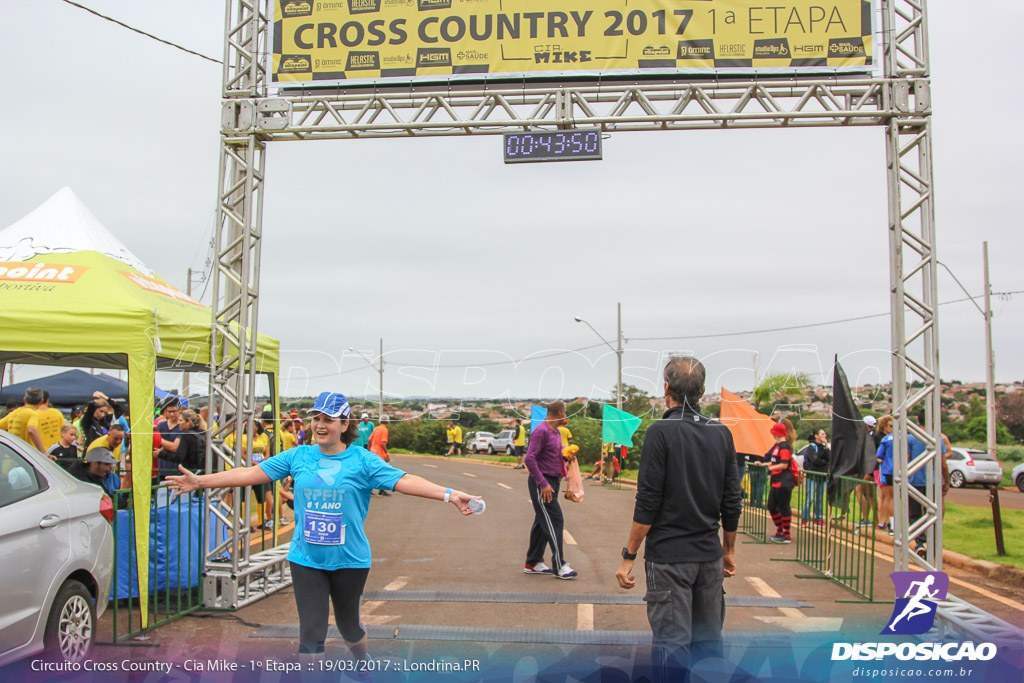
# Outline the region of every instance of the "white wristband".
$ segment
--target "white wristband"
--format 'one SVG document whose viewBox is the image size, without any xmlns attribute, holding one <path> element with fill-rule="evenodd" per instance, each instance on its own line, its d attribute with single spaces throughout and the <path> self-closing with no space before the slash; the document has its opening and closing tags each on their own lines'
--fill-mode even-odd
<svg viewBox="0 0 1024 683">
<path fill-rule="evenodd" d="M 450 498 L 452 493 L 452 489 L 451 488 L 447 488 L 445 492 L 444 499 L 443 499 L 445 503 L 446 503 L 450 502 Z"/>
</svg>

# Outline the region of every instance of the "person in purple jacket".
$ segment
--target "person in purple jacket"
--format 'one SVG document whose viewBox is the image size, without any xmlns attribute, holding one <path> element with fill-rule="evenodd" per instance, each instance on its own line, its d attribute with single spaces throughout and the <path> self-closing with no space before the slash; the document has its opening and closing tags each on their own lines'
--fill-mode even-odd
<svg viewBox="0 0 1024 683">
<path fill-rule="evenodd" d="M 524 462 L 529 473 L 528 487 L 535 514 L 535 518 L 532 526 L 524 570 L 525 574 L 548 574 L 564 580 L 576 578 L 577 574 L 565 560 L 563 552 L 563 530 L 564 520 L 558 497 L 561 478 L 566 475 L 565 462 L 562 456 L 562 443 L 558 427 L 564 423 L 566 412 L 565 404 L 558 399 L 548 404 L 546 418 L 532 433 Z M 552 548 L 554 569 L 543 563 L 544 550 L 549 544 Z"/>
</svg>

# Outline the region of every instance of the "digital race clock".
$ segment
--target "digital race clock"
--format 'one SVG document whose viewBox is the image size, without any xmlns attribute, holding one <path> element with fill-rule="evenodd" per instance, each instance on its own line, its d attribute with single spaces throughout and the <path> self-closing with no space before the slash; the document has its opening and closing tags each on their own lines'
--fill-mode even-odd
<svg viewBox="0 0 1024 683">
<path fill-rule="evenodd" d="M 504 163 L 511 163 L 557 161 L 592 160 L 602 160 L 601 130 L 595 128 L 552 131 L 540 131 L 509 133 L 504 133 Z"/>
</svg>

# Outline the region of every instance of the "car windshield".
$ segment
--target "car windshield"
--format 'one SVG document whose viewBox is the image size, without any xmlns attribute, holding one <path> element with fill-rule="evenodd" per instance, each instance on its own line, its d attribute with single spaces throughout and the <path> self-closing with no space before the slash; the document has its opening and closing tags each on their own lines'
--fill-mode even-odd
<svg viewBox="0 0 1024 683">
<path fill-rule="evenodd" d="M 987 452 L 978 450 L 969 450 L 968 452 L 971 457 L 975 460 L 995 461 L 995 458 L 991 457 Z"/>
</svg>

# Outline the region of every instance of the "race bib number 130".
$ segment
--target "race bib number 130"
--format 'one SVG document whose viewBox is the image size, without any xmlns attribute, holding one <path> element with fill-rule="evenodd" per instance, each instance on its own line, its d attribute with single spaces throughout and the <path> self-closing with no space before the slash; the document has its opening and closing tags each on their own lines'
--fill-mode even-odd
<svg viewBox="0 0 1024 683">
<path fill-rule="evenodd" d="M 306 510 L 304 520 L 304 535 L 306 542 L 319 545 L 343 545 L 345 541 L 345 526 L 342 522 L 342 512 L 325 512 L 310 510 Z"/>
</svg>

